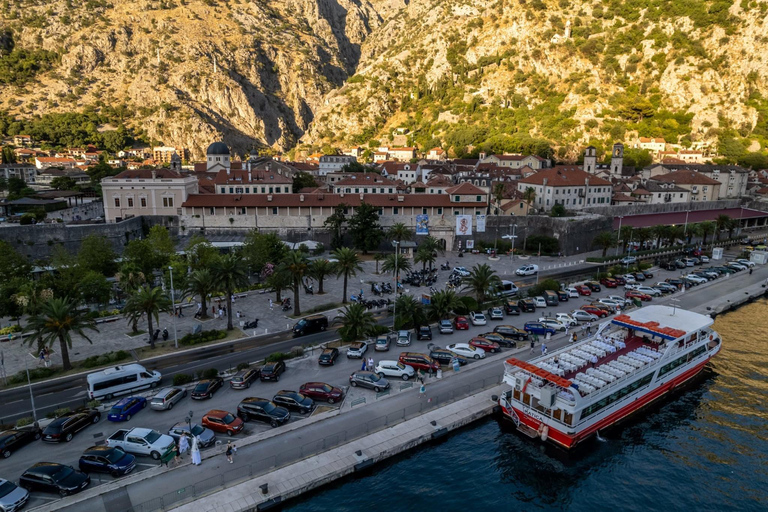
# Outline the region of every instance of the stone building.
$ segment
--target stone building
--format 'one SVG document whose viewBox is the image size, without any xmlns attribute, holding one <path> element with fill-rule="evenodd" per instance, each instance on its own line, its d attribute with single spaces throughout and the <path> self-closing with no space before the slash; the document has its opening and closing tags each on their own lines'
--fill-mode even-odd
<svg viewBox="0 0 768 512">
<path fill-rule="evenodd" d="M 118 222 L 127 218 L 142 215 L 162 215 L 175 216 L 180 214 L 182 204 L 190 195 L 198 193 L 198 179 L 194 176 L 185 176 L 168 169 L 140 169 L 125 171 L 113 177 L 102 179 L 101 184 L 106 222 Z"/>
</svg>

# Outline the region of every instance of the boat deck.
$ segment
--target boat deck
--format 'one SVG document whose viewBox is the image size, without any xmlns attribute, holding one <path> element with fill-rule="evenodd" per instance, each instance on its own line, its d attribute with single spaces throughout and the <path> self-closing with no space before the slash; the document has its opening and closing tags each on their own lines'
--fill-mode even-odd
<svg viewBox="0 0 768 512">
<path fill-rule="evenodd" d="M 623 340 L 626 346 L 624 348 L 616 350 L 616 352 L 610 353 L 603 357 L 598 357 L 598 362 L 593 366 L 596 368 L 604 364 L 617 360 L 620 356 L 625 355 L 643 346 L 647 346 L 654 349 L 658 347 L 658 344 L 648 343 L 640 336 L 632 336 Z M 567 372 L 562 376 L 566 379 L 571 380 L 579 373 L 582 372 L 584 368 L 580 368 Z M 588 341 L 591 341 L 597 338 L 589 338 Z M 591 367 L 591 364 L 586 367 Z"/>
</svg>

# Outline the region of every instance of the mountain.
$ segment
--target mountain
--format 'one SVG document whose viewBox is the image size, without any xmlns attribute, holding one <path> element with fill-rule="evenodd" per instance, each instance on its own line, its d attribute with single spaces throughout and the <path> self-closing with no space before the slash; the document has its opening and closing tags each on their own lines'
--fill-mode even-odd
<svg viewBox="0 0 768 512">
<path fill-rule="evenodd" d="M 587 142 L 602 147 L 638 136 L 662 136 L 669 142 L 718 144 L 721 153 L 733 160 L 768 144 L 768 3 L 751 0 L 474 0 L 304 0 L 270 1 L 129 0 L 124 2 L 55 0 L 4 0 L 0 25 L 0 107 L 17 121 L 51 112 L 105 112 L 96 128 L 103 133 L 122 125 L 144 139 L 189 148 L 197 157 L 210 141 L 221 138 L 241 153 L 255 146 L 285 150 L 296 146 L 307 147 L 387 144 L 395 128 L 408 133 L 408 142 L 426 149 L 439 143 L 457 157 L 475 150 L 548 153 L 554 149 L 560 158 L 574 158 Z"/>
</svg>

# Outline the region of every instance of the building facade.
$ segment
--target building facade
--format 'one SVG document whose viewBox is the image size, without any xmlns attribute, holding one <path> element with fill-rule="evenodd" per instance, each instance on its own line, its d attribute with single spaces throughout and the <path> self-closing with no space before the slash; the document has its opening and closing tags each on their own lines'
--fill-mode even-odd
<svg viewBox="0 0 768 512">
<path fill-rule="evenodd" d="M 125 171 L 111 178 L 106 178 L 101 181 L 102 193 L 106 222 L 118 222 L 127 218 L 142 215 L 162 215 L 175 216 L 181 214 L 181 206 L 191 194 L 198 194 L 198 179 L 193 176 L 183 176 L 173 171 L 166 169 L 141 169 Z"/>
<path fill-rule="evenodd" d="M 556 204 L 560 204 L 571 210 L 580 210 L 587 207 L 604 206 L 611 206 L 612 190 L 612 184 L 608 181 L 590 174 L 575 166 L 567 166 L 559 165 L 549 169 L 541 170 L 517 182 L 519 192 L 524 193 L 528 188 L 532 188 L 536 196 L 532 205 L 536 209 L 548 211 Z"/>
</svg>

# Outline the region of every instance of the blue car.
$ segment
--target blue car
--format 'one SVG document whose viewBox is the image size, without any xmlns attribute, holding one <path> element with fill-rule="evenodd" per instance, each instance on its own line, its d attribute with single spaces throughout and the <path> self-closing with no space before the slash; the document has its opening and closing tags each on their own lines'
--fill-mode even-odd
<svg viewBox="0 0 768 512">
<path fill-rule="evenodd" d="M 554 328 L 546 326 L 540 322 L 526 322 L 524 329 L 527 332 L 531 334 L 544 335 L 548 333 L 553 335 L 557 332 Z"/>
<path fill-rule="evenodd" d="M 94 472 L 107 473 L 114 477 L 122 476 L 131 472 L 136 467 L 136 459 L 134 455 L 128 454 L 118 447 L 111 447 L 104 445 L 90 447 L 85 451 L 79 460 L 79 467 L 82 472 L 87 473 Z"/>
<path fill-rule="evenodd" d="M 147 406 L 147 400 L 143 397 L 129 397 L 122 399 L 113 406 L 108 415 L 108 420 L 116 422 L 123 421 L 129 421 L 132 416 Z"/>
</svg>

